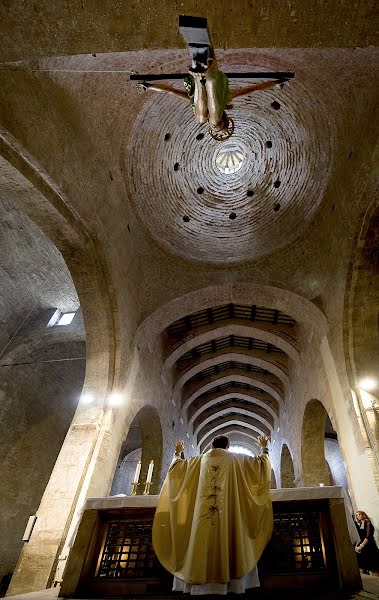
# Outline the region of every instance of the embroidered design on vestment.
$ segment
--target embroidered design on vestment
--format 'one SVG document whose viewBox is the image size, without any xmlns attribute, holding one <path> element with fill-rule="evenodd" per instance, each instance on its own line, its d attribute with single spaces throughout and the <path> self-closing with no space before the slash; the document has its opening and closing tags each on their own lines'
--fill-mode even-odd
<svg viewBox="0 0 379 600">
<path fill-rule="evenodd" d="M 206 496 L 206 500 L 208 505 L 208 509 L 206 513 L 200 516 L 207 518 L 213 527 L 215 524 L 215 519 L 219 512 L 219 494 L 222 489 L 220 485 L 220 465 L 211 465 L 208 471 L 208 475 L 210 476 L 209 481 L 210 494 Z"/>
</svg>

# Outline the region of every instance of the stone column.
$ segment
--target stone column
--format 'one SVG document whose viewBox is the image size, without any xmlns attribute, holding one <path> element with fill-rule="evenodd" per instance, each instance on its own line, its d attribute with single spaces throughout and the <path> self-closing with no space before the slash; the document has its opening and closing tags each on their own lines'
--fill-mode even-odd
<svg viewBox="0 0 379 600">
<path fill-rule="evenodd" d="M 70 550 L 70 541 L 75 533 L 80 517 L 79 512 L 87 497 L 103 497 L 109 493 L 126 427 L 130 424 L 130 404 L 124 401 L 120 406 L 112 407 L 112 402 L 108 401 L 110 384 L 106 368 L 106 358 L 111 363 L 113 354 L 102 351 L 103 370 L 95 360 L 91 361 L 91 371 L 95 381 L 101 382 L 96 387 L 87 376 L 80 403 L 64 442 L 37 512 L 37 519 L 31 538 L 24 546 L 19 558 L 7 595 L 12 595 L 45 589 L 51 585 L 57 570 L 59 555 L 62 573 Z M 124 374 L 125 385 L 121 393 L 124 398 L 129 398 L 139 369 L 138 357 L 134 353 Z M 86 393 L 91 393 L 95 399 L 91 404 L 86 403 Z"/>
<path fill-rule="evenodd" d="M 103 408 L 87 407 L 83 406 L 84 402 L 80 402 L 75 416 L 64 442 L 38 509 L 36 523 L 29 541 L 25 543 L 20 555 L 7 595 L 12 595 L 45 589 L 51 585 L 55 571 L 58 555 L 63 544 L 80 493 L 88 482 L 89 471 L 91 464 L 97 458 L 94 454 L 96 446 L 102 428 Z"/>
</svg>

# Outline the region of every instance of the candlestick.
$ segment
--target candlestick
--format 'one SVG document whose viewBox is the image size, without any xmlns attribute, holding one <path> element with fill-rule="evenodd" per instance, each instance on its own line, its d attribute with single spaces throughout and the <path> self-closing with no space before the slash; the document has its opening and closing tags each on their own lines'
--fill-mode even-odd
<svg viewBox="0 0 379 600">
<path fill-rule="evenodd" d="M 149 495 L 150 491 L 151 483 L 146 482 L 145 485 L 144 492 L 143 490 L 143 495 Z"/>
<path fill-rule="evenodd" d="M 148 471 L 147 475 L 146 482 L 147 483 L 151 484 L 152 480 L 152 476 L 154 467 L 154 463 L 152 459 L 151 462 L 149 464 Z"/>
<path fill-rule="evenodd" d="M 136 469 L 133 481 L 132 483 L 134 484 L 138 484 L 139 483 L 139 479 L 141 468 L 141 461 L 138 461 L 137 466 L 136 464 Z"/>
<path fill-rule="evenodd" d="M 137 489 L 140 484 L 138 483 L 132 483 L 131 495 L 136 495 L 137 493 Z"/>
</svg>

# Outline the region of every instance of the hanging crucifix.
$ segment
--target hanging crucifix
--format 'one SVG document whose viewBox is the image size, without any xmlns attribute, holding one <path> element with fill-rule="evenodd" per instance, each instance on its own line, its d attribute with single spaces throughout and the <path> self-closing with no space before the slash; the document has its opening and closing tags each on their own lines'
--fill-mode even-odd
<svg viewBox="0 0 379 600">
<path fill-rule="evenodd" d="M 207 26 L 207 19 L 201 17 L 179 16 L 179 29 L 187 44 L 192 60 L 192 64 L 188 73 L 156 74 L 131 74 L 130 79 L 139 82 L 143 89 L 159 92 L 168 92 L 191 103 L 197 121 L 202 124 L 208 122 L 210 126 L 209 133 L 216 141 L 224 141 L 232 135 L 234 130 L 234 123 L 232 118 L 227 115 L 226 110 L 232 108 L 231 102 L 235 99 L 255 92 L 265 90 L 277 85 L 282 87 L 285 82 L 294 77 L 294 72 L 225 73 L 219 69 Z M 230 78 L 251 79 L 264 80 L 243 88 L 229 89 L 229 82 Z M 173 80 L 182 78 L 185 90 L 181 90 L 169 84 L 156 82 L 160 80 Z"/>
</svg>

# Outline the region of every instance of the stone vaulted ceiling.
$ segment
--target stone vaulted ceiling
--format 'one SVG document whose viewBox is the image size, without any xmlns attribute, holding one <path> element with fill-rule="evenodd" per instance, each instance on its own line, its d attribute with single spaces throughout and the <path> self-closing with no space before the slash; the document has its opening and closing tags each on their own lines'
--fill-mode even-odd
<svg viewBox="0 0 379 600">
<path fill-rule="evenodd" d="M 225 71 L 294 70 L 297 77 L 286 86 L 235 100 L 230 113 L 237 127 L 228 144 L 220 145 L 209 137 L 206 126 L 196 125 L 190 106 L 180 100 L 139 90 L 129 79 L 130 72 L 186 71 L 189 59 L 177 30 L 177 2 L 145 3 L 107 2 L 104 9 L 85 0 L 52 6 L 50 2 L 3 2 L 1 7 L 0 118 L 3 154 L 12 146 L 23 149 L 36 177 L 55 183 L 66 210 L 98 249 L 105 279 L 111 281 L 120 347 L 126 356 L 137 327 L 159 307 L 195 289 L 218 283 L 248 281 L 289 291 L 315 303 L 338 322 L 343 301 L 343 283 L 354 240 L 373 193 L 372 183 L 378 55 L 372 33 L 375 2 L 315 2 L 311 9 L 299 0 L 290 3 L 248 2 L 232 3 L 203 2 L 200 12 L 208 17 L 219 64 Z M 174 318 L 157 332 L 156 339 L 164 339 L 164 371 L 172 376 L 173 400 L 188 421 L 201 449 L 205 448 L 214 429 L 270 433 L 289 393 L 304 331 L 290 312 L 256 302 L 254 298 L 242 303 L 213 298 L 201 330 L 192 327 L 197 311 L 188 306 L 186 330 L 176 340 L 173 333 L 178 320 Z M 13 184 L 2 187 L 4 204 L 15 198 L 28 212 L 31 199 Z M 234 172 L 225 172 L 222 151 L 239 158 Z M 292 327 L 300 335 L 287 342 L 280 331 L 280 318 L 284 329 Z M 198 15 L 197 2 L 184 2 L 179 12 Z M 218 323 L 213 311 L 231 305 L 226 320 Z M 261 328 L 253 310 L 269 311 L 267 324 Z M 10 254 L 19 252 L 16 235 L 8 244 Z M 243 86 L 247 82 L 234 80 L 232 86 Z M 75 265 L 75 247 L 68 251 Z M 45 264 L 54 271 L 49 254 Z M 235 316 L 240 309 L 248 318 Z"/>
</svg>

